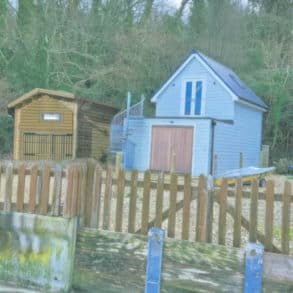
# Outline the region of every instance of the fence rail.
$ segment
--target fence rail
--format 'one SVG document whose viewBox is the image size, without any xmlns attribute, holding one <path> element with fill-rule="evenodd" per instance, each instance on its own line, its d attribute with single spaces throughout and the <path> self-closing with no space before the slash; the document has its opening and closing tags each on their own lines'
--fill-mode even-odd
<svg viewBox="0 0 293 293">
<path fill-rule="evenodd" d="M 168 237 L 173 238 L 215 243 L 237 247 L 243 247 L 247 241 L 259 241 L 264 244 L 267 251 L 280 252 L 287 254 L 293 254 L 293 214 L 290 209 L 293 201 L 292 187 L 289 181 L 285 182 L 284 189 L 280 194 L 275 193 L 274 181 L 269 180 L 265 189 L 259 188 L 255 179 L 250 186 L 243 186 L 242 181 L 238 180 L 235 187 L 229 187 L 226 179 L 220 187 L 208 189 L 207 179 L 203 176 L 196 178 L 185 175 L 144 172 L 117 170 L 111 167 L 103 168 L 93 160 L 73 162 L 61 165 L 48 162 L 43 163 L 6 161 L 0 162 L 0 209 L 8 211 L 19 211 L 68 217 L 80 216 L 80 221 L 82 226 L 122 232 L 137 233 L 146 235 L 149 228 L 153 226 L 165 229 Z"/>
</svg>

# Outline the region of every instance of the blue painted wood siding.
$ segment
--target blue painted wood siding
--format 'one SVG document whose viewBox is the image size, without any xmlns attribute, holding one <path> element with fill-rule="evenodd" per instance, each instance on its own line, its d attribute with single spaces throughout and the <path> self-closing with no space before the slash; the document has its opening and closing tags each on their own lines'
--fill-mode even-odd
<svg viewBox="0 0 293 293">
<path fill-rule="evenodd" d="M 129 141 L 135 144 L 135 149 L 133 153 L 134 158 L 130 159 L 133 161 L 133 168 L 143 171 L 149 169 L 150 165 L 151 149 L 151 144 L 152 126 L 158 125 L 159 126 L 190 126 L 194 127 L 192 153 L 193 153 L 192 160 L 192 175 L 196 176 L 202 174 L 208 174 L 209 170 L 210 162 L 211 132 L 211 120 L 207 119 L 165 119 L 154 118 L 150 119 L 129 119 L 129 125 L 130 133 L 128 137 Z"/>
<path fill-rule="evenodd" d="M 173 117 L 184 116 L 184 105 L 181 100 L 183 95 L 185 95 L 184 81 L 193 80 L 202 80 L 202 92 L 201 107 L 202 111 L 201 116 L 217 118 L 218 119 L 233 119 L 234 115 L 234 102 L 232 96 L 228 90 L 227 91 L 214 76 L 208 72 L 207 68 L 202 65 L 197 59 L 193 59 L 185 68 L 163 92 L 157 99 L 156 108 L 156 117 Z"/>
<path fill-rule="evenodd" d="M 147 162 L 146 153 L 146 149 L 145 145 L 150 143 L 148 138 L 149 132 L 149 126 L 148 119 L 138 118 L 130 118 L 128 121 L 129 133 L 127 138 L 128 142 L 133 144 L 133 154 L 127 153 L 123 153 L 124 156 L 132 156 L 132 158 L 128 157 L 124 159 L 128 162 L 132 162 L 132 168 L 141 171 L 147 170 L 149 167 Z"/>
<path fill-rule="evenodd" d="M 261 146 L 262 128 L 262 113 L 249 107 L 236 103 L 235 104 L 235 112 L 234 123 L 233 125 L 217 122 L 215 129 L 215 145 L 214 152 L 218 157 L 218 164 L 217 173 L 218 175 L 228 170 L 239 168 L 239 162 L 240 152 L 243 152 L 243 167 L 254 166 L 258 166 Z"/>
</svg>

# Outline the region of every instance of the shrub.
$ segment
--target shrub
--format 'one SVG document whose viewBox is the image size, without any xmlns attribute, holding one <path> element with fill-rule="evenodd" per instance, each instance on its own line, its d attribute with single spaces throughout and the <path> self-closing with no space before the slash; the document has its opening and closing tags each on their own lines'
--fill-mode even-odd
<svg viewBox="0 0 293 293">
<path fill-rule="evenodd" d="M 275 162 L 274 163 L 274 164 L 276 168 L 276 173 L 281 174 L 285 174 L 289 173 L 289 168 L 288 168 L 290 164 L 290 161 L 286 158 L 281 158 L 279 161 Z"/>
<path fill-rule="evenodd" d="M 7 115 L 0 115 L 0 154 L 7 154 L 12 152 L 13 138 L 13 120 L 11 116 Z"/>
</svg>

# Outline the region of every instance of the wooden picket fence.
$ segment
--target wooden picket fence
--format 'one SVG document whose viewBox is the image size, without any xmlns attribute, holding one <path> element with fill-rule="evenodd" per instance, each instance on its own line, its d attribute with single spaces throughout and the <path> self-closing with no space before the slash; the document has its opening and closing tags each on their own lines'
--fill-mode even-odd
<svg viewBox="0 0 293 293">
<path fill-rule="evenodd" d="M 264 244 L 267 251 L 292 254 L 293 250 L 293 213 L 291 213 L 291 204 L 293 200 L 291 184 L 286 182 L 282 194 L 275 194 L 273 181 L 269 180 L 265 190 L 259 188 L 256 180 L 248 187 L 238 180 L 235 187 L 229 187 L 225 178 L 220 187 L 208 188 L 207 178 L 203 176 L 196 178 L 185 175 L 144 172 L 140 173 L 135 170 L 127 171 L 111 167 L 103 168 L 93 160 L 86 161 L 72 161 L 62 165 L 49 162 L 26 162 L 4 161 L 0 162 L 0 210 L 25 212 L 56 216 L 71 217 L 79 216 L 81 225 L 87 227 L 141 234 L 146 235 L 150 227 L 154 226 L 164 228 L 168 237 L 194 241 L 210 242 L 237 247 L 241 247 L 248 241 L 254 242 L 259 241 Z"/>
</svg>

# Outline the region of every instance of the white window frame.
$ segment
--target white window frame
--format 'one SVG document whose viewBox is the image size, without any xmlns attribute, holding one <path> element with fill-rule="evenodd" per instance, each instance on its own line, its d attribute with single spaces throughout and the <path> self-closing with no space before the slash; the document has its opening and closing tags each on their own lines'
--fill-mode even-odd
<svg viewBox="0 0 293 293">
<path fill-rule="evenodd" d="M 206 80 L 205 78 L 197 77 L 192 77 L 188 78 L 183 78 L 181 84 L 181 95 L 180 112 L 181 116 L 190 117 L 199 117 L 204 115 L 205 113 L 206 90 Z M 195 108 L 195 100 L 196 82 L 198 82 L 199 81 L 203 82 L 202 83 L 202 87 L 201 106 L 201 110 L 199 115 L 194 114 Z M 185 97 L 186 89 L 186 83 L 188 82 L 192 82 L 191 104 L 191 114 L 187 115 L 186 113 L 185 115 L 185 101 L 186 95 Z"/>
<path fill-rule="evenodd" d="M 42 112 L 41 115 L 41 120 L 45 122 L 61 122 L 63 120 L 63 116 L 62 113 L 56 112 Z"/>
</svg>

